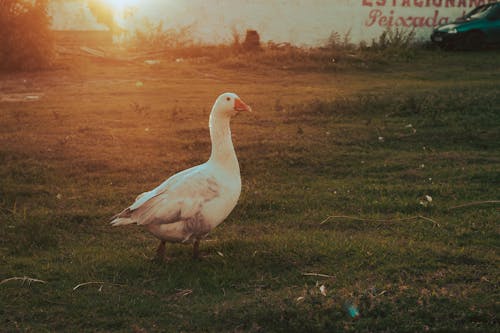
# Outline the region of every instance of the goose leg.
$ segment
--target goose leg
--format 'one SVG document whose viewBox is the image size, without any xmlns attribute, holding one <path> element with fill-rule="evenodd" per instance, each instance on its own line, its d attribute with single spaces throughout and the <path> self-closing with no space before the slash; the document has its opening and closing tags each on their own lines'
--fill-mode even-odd
<svg viewBox="0 0 500 333">
<path fill-rule="evenodd" d="M 164 259 L 165 255 L 165 241 L 161 241 L 156 251 L 156 254 L 155 259 L 160 261 Z"/>
<path fill-rule="evenodd" d="M 199 239 L 196 239 L 193 244 L 193 259 L 198 259 L 199 257 Z"/>
</svg>

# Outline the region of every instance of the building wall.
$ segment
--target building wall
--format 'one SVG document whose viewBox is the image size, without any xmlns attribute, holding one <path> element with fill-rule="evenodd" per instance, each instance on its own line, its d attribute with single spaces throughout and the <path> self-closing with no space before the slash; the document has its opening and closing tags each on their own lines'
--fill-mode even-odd
<svg viewBox="0 0 500 333">
<path fill-rule="evenodd" d="M 300 45 L 320 45 L 326 41 L 332 32 L 342 35 L 349 34 L 353 42 L 368 41 L 379 36 L 387 27 L 415 28 L 418 36 L 427 39 L 433 25 L 450 21 L 458 17 L 475 6 L 496 0 L 142 0 L 137 8 L 133 17 L 125 20 L 118 12 L 115 19 L 122 27 L 131 30 L 142 25 L 145 19 L 152 23 L 163 21 L 165 28 L 172 28 L 190 26 L 194 37 L 200 41 L 212 43 L 227 42 L 231 40 L 233 31 L 243 32 L 248 29 L 254 29 L 259 32 L 263 41 L 288 42 Z M 51 8 L 55 30 L 75 29 L 107 29 L 102 25 L 98 24 L 86 6 L 80 2 L 57 1 Z"/>
</svg>

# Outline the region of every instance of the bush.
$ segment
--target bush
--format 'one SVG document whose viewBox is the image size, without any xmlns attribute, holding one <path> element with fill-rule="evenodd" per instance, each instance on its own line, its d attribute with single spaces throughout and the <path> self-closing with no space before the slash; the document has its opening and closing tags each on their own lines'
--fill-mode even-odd
<svg viewBox="0 0 500 333">
<path fill-rule="evenodd" d="M 125 36 L 125 42 L 129 47 L 130 49 L 143 50 L 162 50 L 187 48 L 191 47 L 195 44 L 191 35 L 191 26 L 187 26 L 176 29 L 175 28 L 165 29 L 163 25 L 163 20 L 155 24 L 145 19 L 141 28 L 135 30 L 131 36 Z"/>
<path fill-rule="evenodd" d="M 44 68 L 50 66 L 54 57 L 54 46 L 52 34 L 50 28 L 50 18 L 47 13 L 47 6 L 48 0 L 28 1 L 24 0 L 0 0 L 0 70 L 6 71 L 23 70 L 34 70 Z"/>
<path fill-rule="evenodd" d="M 378 49 L 382 50 L 389 49 L 403 49 L 405 50 L 413 48 L 415 45 L 415 29 L 409 29 L 411 30 L 396 28 L 394 29 L 388 28 L 379 36 L 378 41 L 373 40 L 372 47 Z"/>
<path fill-rule="evenodd" d="M 359 49 L 371 51 L 372 61 L 374 56 L 383 59 L 392 61 L 396 60 L 411 61 L 415 58 L 417 50 L 422 47 L 415 38 L 415 29 L 406 29 L 396 28 L 394 29 L 388 28 L 379 36 L 378 40 L 372 40 L 372 44 L 370 48 L 362 47 Z"/>
<path fill-rule="evenodd" d="M 343 50 L 348 51 L 352 51 L 356 49 L 356 45 L 351 42 L 351 29 L 350 29 L 344 34 L 340 34 L 340 33 L 336 31 L 332 31 L 325 44 L 324 47 L 328 49 Z"/>
</svg>

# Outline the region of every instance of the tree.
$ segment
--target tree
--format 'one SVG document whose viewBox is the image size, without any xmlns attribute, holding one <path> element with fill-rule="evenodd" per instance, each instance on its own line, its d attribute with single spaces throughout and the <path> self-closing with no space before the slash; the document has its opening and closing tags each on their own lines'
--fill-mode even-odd
<svg viewBox="0 0 500 333">
<path fill-rule="evenodd" d="M 0 0 L 0 70 L 6 71 L 25 70 L 33 70 L 50 67 L 54 57 L 54 42 L 50 26 L 51 21 L 47 12 L 48 0 L 39 0 L 35 1 L 23 0 Z"/>
</svg>

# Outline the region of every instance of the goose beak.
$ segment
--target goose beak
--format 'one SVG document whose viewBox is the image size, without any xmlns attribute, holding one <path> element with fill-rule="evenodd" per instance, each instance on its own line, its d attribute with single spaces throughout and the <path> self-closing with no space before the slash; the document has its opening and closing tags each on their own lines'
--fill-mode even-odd
<svg viewBox="0 0 500 333">
<path fill-rule="evenodd" d="M 241 99 L 237 98 L 236 97 L 234 104 L 234 110 L 239 112 L 243 111 L 252 112 L 252 111 L 251 107 L 244 103 Z"/>
</svg>

